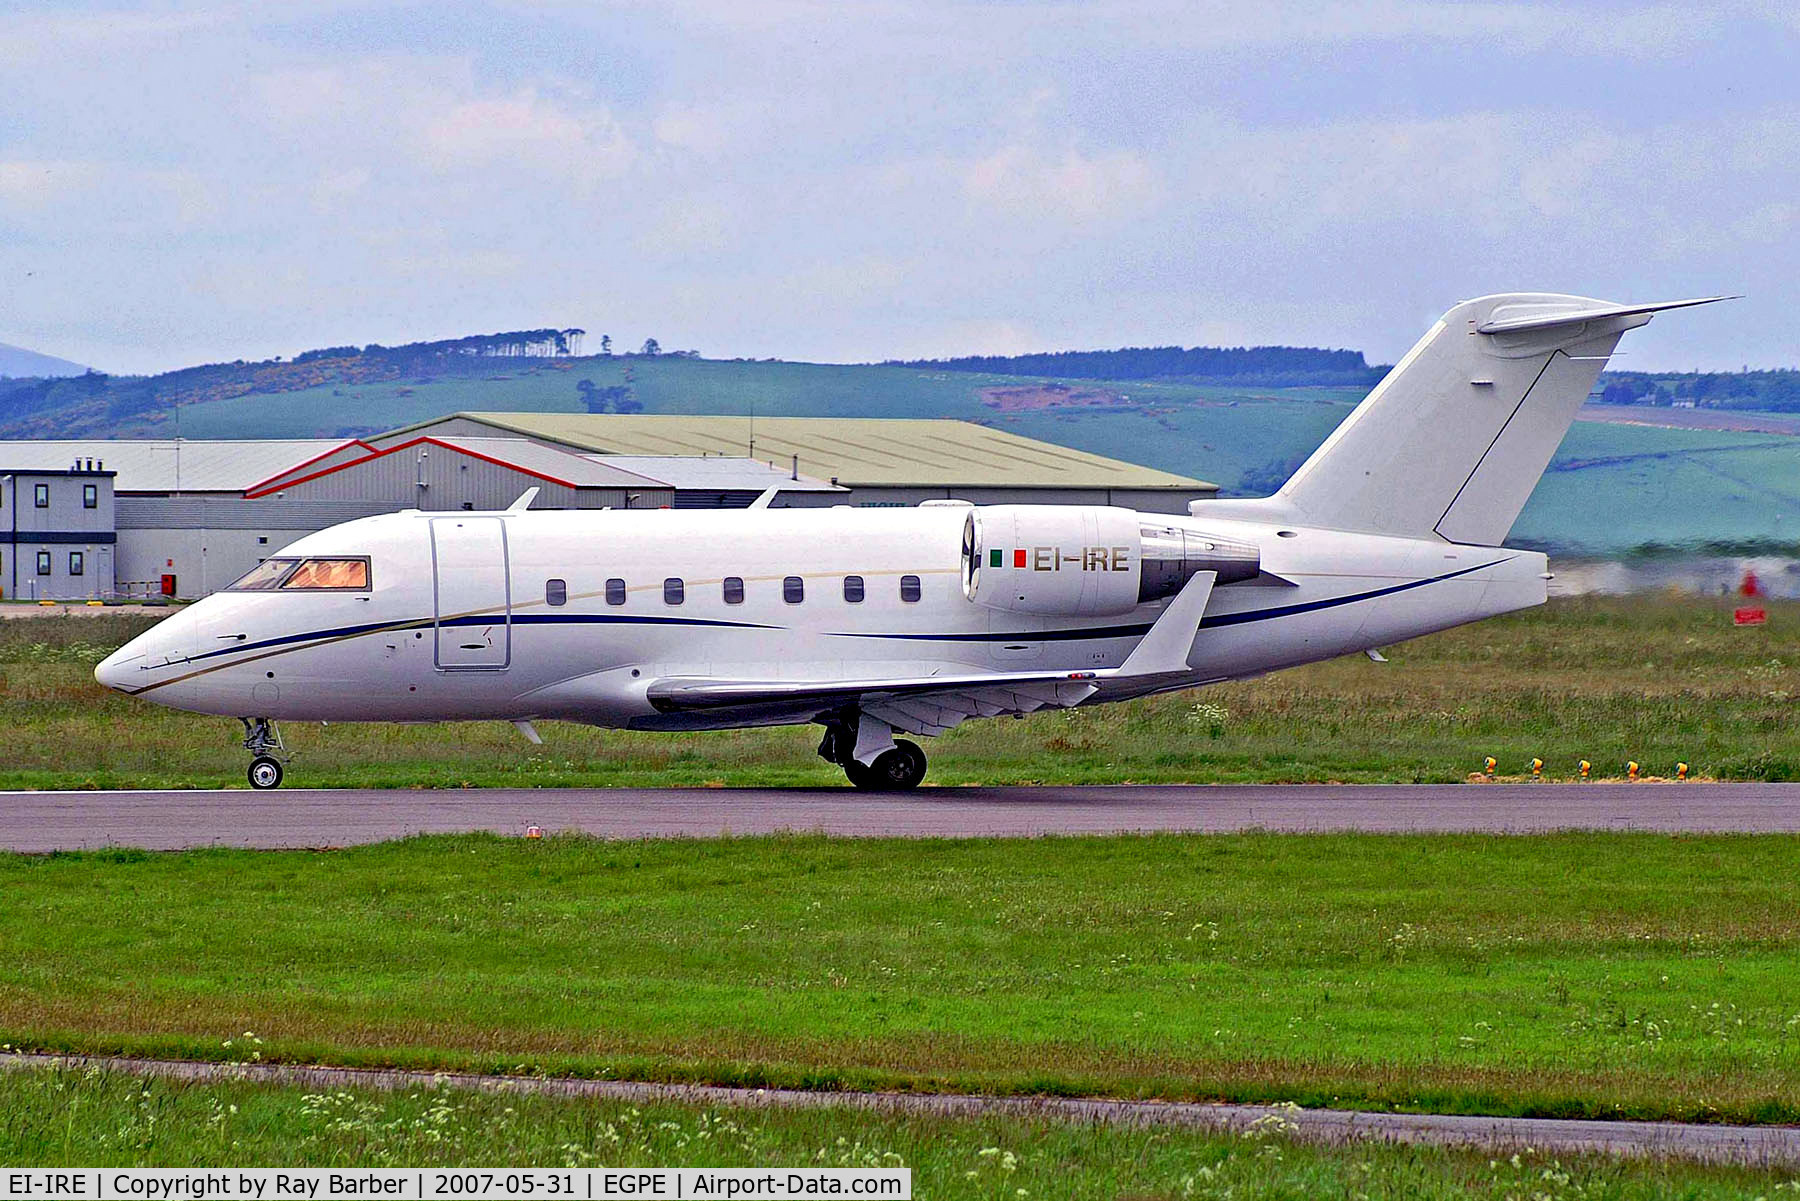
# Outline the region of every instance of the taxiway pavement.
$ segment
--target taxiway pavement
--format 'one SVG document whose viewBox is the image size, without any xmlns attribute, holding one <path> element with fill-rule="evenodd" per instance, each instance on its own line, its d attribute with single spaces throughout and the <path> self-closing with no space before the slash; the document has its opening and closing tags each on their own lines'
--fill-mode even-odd
<svg viewBox="0 0 1800 1201">
<path fill-rule="evenodd" d="M 1557 784 L 958 787 L 884 796 L 845 789 L 592 789 L 160 791 L 0 792 L 0 848 L 30 852 L 122 846 L 159 849 L 225 846 L 273 849 L 356 845 L 417 834 L 483 831 L 520 836 L 533 824 L 549 834 L 572 831 L 614 838 L 812 831 L 851 836 L 964 837 L 1108 834 L 1141 832 L 1318 831 L 1523 833 L 1565 829 L 1682 832 L 1800 832 L 1800 784 L 1732 783 Z"/>
</svg>

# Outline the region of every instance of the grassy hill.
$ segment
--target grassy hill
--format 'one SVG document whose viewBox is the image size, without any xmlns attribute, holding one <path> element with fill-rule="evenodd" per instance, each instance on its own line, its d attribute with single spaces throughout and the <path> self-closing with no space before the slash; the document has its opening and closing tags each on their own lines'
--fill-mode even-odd
<svg viewBox="0 0 1800 1201">
<path fill-rule="evenodd" d="M 97 377 L 17 383 L 0 392 L 0 436 L 167 436 L 179 432 L 194 438 L 334 436 L 376 432 L 458 410 L 626 411 L 817 416 L 929 416 L 958 418 L 1217 482 L 1230 494 L 1264 494 L 1337 425 L 1364 393 L 1363 387 L 1279 387 L 1191 380 L 1059 380 L 898 365 L 826 365 L 768 361 L 721 361 L 679 356 L 451 358 L 427 362 L 353 354 L 291 363 L 221 364 L 144 380 Z M 1788 435 L 1577 422 L 1514 530 L 1513 541 L 1565 552 L 1611 555 L 1650 545 L 1800 542 L 1800 440 Z"/>
</svg>

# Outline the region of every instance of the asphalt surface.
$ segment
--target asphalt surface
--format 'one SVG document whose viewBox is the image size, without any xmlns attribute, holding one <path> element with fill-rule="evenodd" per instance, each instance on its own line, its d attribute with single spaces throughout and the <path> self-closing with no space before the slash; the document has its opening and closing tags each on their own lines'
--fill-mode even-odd
<svg viewBox="0 0 1800 1201">
<path fill-rule="evenodd" d="M 1764 1167 L 1800 1165 L 1800 1128 L 1382 1113 L 1341 1110 L 1309 1110 L 1226 1104 L 1113 1101 L 1075 1098 L 1000 1098 L 961 1094 L 910 1094 L 748 1089 L 603 1080 L 512 1077 L 263 1064 L 223 1064 L 186 1061 L 0 1054 L 0 1070 L 90 1066 L 137 1075 L 187 1080 L 248 1080 L 300 1085 L 311 1089 L 453 1087 L 484 1091 L 617 1099 L 639 1104 L 668 1100 L 714 1107 L 845 1108 L 958 1116 L 996 1114 L 1131 1126 L 1153 1126 L 1237 1132 L 1267 1131 L 1307 1142 L 1336 1145 L 1362 1139 L 1482 1148 L 1503 1153 L 1526 1148 L 1557 1154 L 1595 1152 Z"/>
<path fill-rule="evenodd" d="M 1306 786 L 1116 786 L 923 789 L 910 794 L 876 795 L 845 789 L 721 789 L 371 790 L 0 792 L 0 848 L 31 852 L 116 846 L 173 849 L 216 845 L 270 849 L 353 845 L 424 833 L 484 831 L 520 836 L 533 824 L 549 834 L 571 831 L 612 838 L 812 831 L 851 836 L 964 837 L 1181 831 L 1529 832 L 1566 829 L 1684 832 L 1800 832 L 1800 784 L 1641 783 Z"/>
</svg>

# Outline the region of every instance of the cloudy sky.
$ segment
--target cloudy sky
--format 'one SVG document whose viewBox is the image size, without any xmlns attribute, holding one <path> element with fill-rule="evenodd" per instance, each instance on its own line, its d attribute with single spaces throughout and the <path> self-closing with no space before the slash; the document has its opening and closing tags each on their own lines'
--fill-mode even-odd
<svg viewBox="0 0 1800 1201">
<path fill-rule="evenodd" d="M 1046 4 L 940 0 L 694 0 L 690 2 L 0 5 L 0 340 L 120 371 L 551 324 L 728 356 L 832 360 L 1144 344 L 1286 343 L 1353 347 L 1390 362 L 1451 302 L 1490 291 L 1546 288 L 1631 301 L 1741 291 L 1745 301 L 1656 321 L 1616 364 L 1655 369 L 1800 364 L 1800 10 L 1791 4 L 1550 4 L 1155 0 Z"/>
</svg>

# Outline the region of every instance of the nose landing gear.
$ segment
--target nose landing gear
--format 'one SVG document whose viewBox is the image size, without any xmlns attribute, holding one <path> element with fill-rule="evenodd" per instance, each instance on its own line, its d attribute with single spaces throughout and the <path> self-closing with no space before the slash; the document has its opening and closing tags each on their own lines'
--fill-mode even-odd
<svg viewBox="0 0 1800 1201">
<path fill-rule="evenodd" d="M 268 718 L 240 718 L 246 732 L 242 744 L 254 757 L 247 771 L 248 782 L 253 789 L 264 790 L 280 787 L 284 776 L 283 758 L 285 750 L 277 725 Z"/>
</svg>

